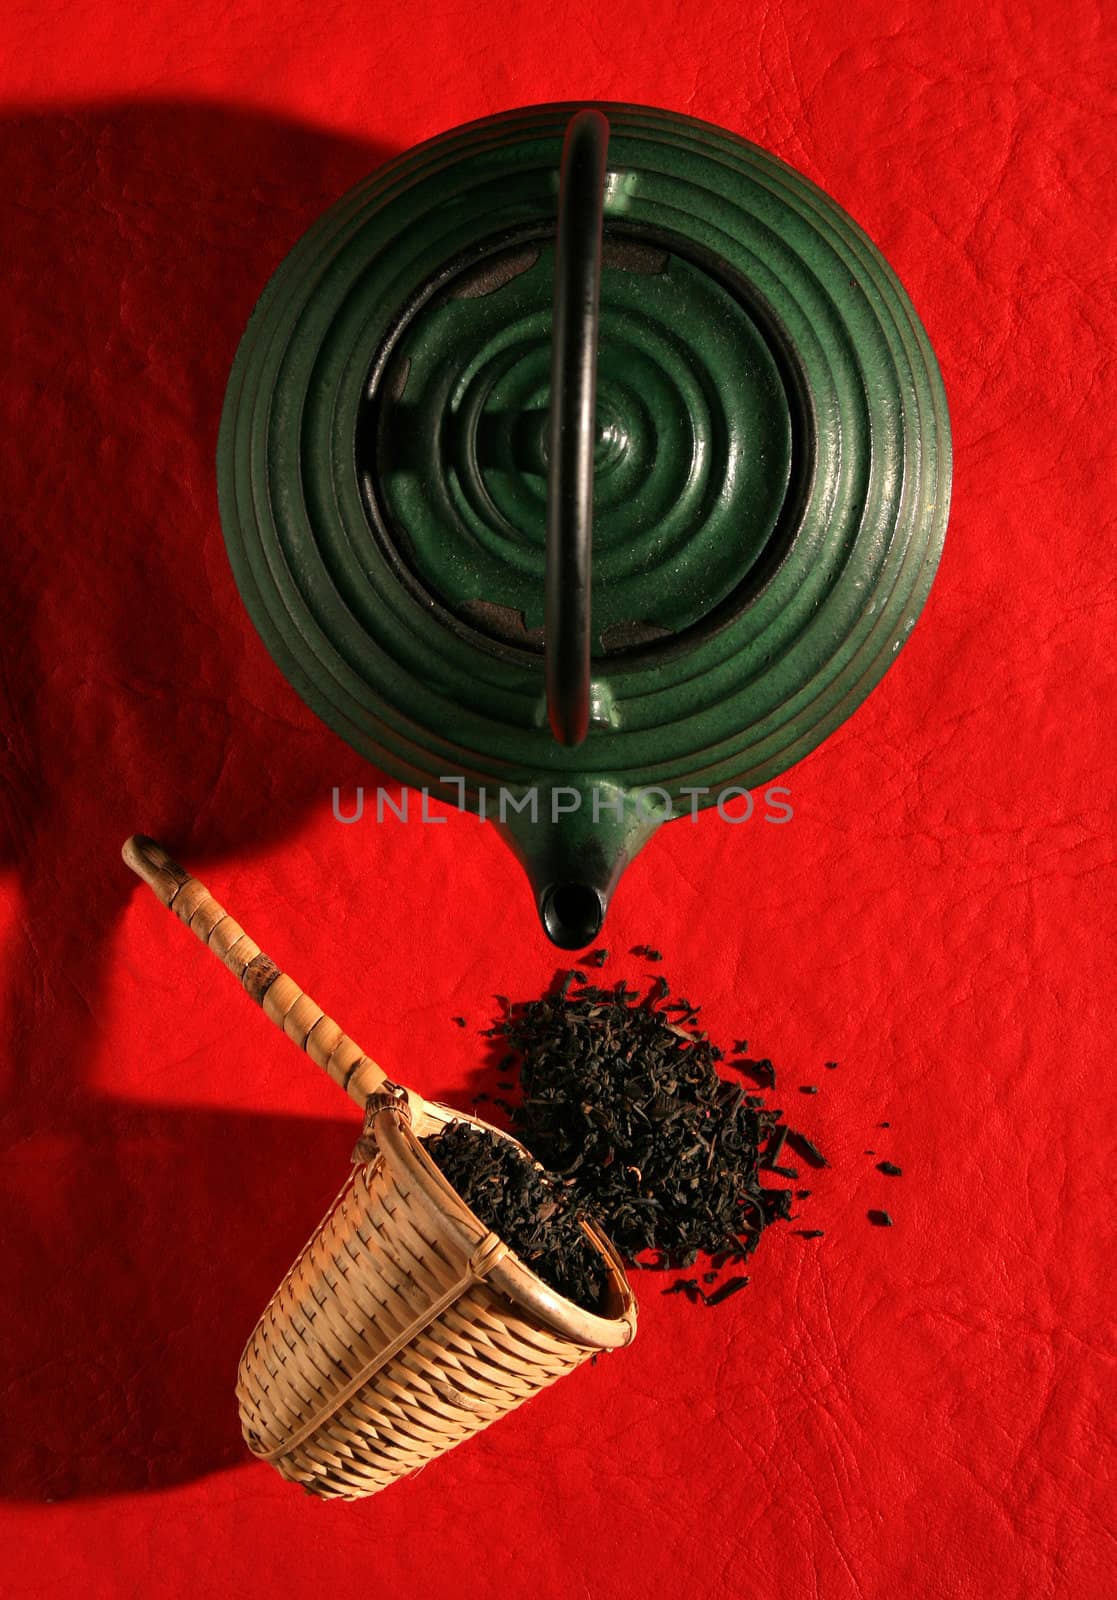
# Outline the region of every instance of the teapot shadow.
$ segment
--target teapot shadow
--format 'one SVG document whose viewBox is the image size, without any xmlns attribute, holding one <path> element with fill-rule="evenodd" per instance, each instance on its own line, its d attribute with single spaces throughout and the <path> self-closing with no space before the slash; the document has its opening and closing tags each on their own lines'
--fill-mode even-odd
<svg viewBox="0 0 1117 1600">
<path fill-rule="evenodd" d="M 0 402 L 6 436 L 20 439 L 8 481 L 13 550 L 3 677 L 5 860 L 16 905 L 6 943 L 5 1029 L 12 1044 L 3 1119 L 6 1199 L 17 1224 L 4 1234 L 5 1282 L 20 1285 L 0 1335 L 10 1447 L 0 1465 L 0 1495 L 36 1499 L 163 1487 L 245 1459 L 231 1389 L 241 1342 L 343 1178 L 355 1132 L 350 1122 L 130 1104 L 93 1093 L 80 1072 L 97 1034 L 97 1002 L 118 915 L 135 888 L 118 855 L 126 832 L 154 831 L 198 865 L 287 838 L 335 784 L 369 783 L 369 768 L 304 707 L 267 657 L 237 599 L 218 524 L 213 462 L 224 386 L 240 334 L 271 270 L 327 204 L 388 157 L 391 150 L 249 111 L 214 105 L 154 103 L 47 108 L 11 113 L 0 123 L 9 287 L 0 307 L 7 371 Z"/>
</svg>

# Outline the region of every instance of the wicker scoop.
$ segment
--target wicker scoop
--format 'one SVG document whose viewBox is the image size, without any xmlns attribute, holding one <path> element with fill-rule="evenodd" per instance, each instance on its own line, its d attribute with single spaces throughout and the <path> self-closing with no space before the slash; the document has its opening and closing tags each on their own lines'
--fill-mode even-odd
<svg viewBox="0 0 1117 1600">
<path fill-rule="evenodd" d="M 636 1306 L 619 1257 L 603 1233 L 583 1223 L 602 1260 L 608 1284 L 601 1314 L 588 1313 L 547 1286 L 463 1203 L 419 1141 L 454 1120 L 489 1126 L 399 1087 L 268 957 L 200 884 L 151 840 L 134 835 L 123 848 L 124 860 L 226 965 L 272 1020 L 366 1111 L 365 1132 L 354 1154 L 354 1172 L 272 1298 L 241 1355 L 237 1386 L 242 1428 L 251 1452 L 321 1498 L 359 1499 L 375 1492 L 477 1432 L 598 1352 L 627 1345 L 635 1334 Z"/>
</svg>

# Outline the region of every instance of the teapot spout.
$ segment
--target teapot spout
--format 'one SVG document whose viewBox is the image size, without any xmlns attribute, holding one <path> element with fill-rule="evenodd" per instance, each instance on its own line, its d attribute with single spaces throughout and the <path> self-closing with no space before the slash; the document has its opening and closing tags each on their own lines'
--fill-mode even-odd
<svg viewBox="0 0 1117 1600">
<path fill-rule="evenodd" d="M 598 780 L 578 785 L 538 785 L 524 790 L 516 805 L 503 812 L 496 825 L 528 874 L 543 930 L 553 944 L 564 950 L 578 950 L 592 943 L 600 934 L 612 895 L 624 869 L 663 820 L 617 784 Z"/>
<path fill-rule="evenodd" d="M 563 949 L 579 949 L 591 944 L 601 930 L 612 886 L 572 878 L 567 881 L 547 883 L 541 891 L 536 887 L 538 913 L 545 932 L 552 943 Z"/>
</svg>

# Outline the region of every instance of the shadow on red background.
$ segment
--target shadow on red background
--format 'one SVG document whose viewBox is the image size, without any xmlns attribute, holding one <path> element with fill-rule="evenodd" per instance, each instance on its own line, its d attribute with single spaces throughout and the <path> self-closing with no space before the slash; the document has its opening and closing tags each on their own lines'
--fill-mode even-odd
<svg viewBox="0 0 1117 1600">
<path fill-rule="evenodd" d="M 115 923 L 133 886 L 118 862 L 123 835 L 140 825 L 205 860 L 284 838 L 330 781 L 368 781 L 368 770 L 284 690 L 237 604 L 217 524 L 213 460 L 223 390 L 238 338 L 268 274 L 318 213 L 390 152 L 251 113 L 200 105 L 147 105 L 32 113 L 0 127 L 0 169 L 38 202 L 19 211 L 5 249 L 9 283 L 2 305 L 4 435 L 22 442 L 7 474 L 8 506 L 18 508 L 6 567 L 21 600 L 4 643 L 1 804 L 8 829 L 4 864 L 20 875 L 21 919 L 8 936 L 7 1034 L 13 1045 L 4 1112 L 6 1226 L 0 1272 L 9 1292 L 0 1338 L 7 1445 L 0 1466 L 0 1494 L 47 1499 L 171 1484 L 243 1458 L 231 1389 L 240 1343 L 344 1174 L 354 1129 L 345 1122 L 158 1108 L 102 1098 L 83 1084 L 82 1066 L 97 1028 L 97 993 Z"/>
</svg>

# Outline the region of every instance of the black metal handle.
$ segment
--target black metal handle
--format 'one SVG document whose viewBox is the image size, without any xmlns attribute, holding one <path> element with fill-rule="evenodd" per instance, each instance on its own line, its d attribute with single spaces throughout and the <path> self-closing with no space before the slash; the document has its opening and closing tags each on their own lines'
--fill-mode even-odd
<svg viewBox="0 0 1117 1600">
<path fill-rule="evenodd" d="M 567 126 L 562 154 L 556 247 L 549 444 L 545 602 L 545 676 L 549 721 L 555 737 L 562 745 L 578 746 L 587 735 L 590 711 L 590 607 L 597 353 L 604 199 L 609 123 L 599 111 L 586 109 L 576 114 Z"/>
</svg>

